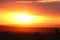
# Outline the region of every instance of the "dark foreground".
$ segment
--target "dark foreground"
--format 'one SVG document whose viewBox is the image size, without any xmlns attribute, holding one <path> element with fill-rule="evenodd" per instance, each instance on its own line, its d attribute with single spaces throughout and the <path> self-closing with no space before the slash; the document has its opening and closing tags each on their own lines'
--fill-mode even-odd
<svg viewBox="0 0 60 40">
<path fill-rule="evenodd" d="M 31 34 L 30 32 L 30 34 L 18 33 L 6 32 L 0 32 L 0 40 L 60 40 L 60 33 L 58 33 L 58 29 L 55 34 L 41 34 L 38 32 Z"/>
</svg>

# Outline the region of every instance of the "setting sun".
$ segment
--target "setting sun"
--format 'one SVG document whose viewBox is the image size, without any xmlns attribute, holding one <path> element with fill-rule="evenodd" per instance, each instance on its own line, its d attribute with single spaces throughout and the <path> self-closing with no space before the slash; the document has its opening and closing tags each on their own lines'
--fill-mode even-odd
<svg viewBox="0 0 60 40">
<path fill-rule="evenodd" d="M 35 17 L 25 14 L 15 14 L 14 16 L 16 20 L 22 23 L 26 23 L 24 24 L 31 22 L 34 18 Z"/>
<path fill-rule="evenodd" d="M 0 23 L 1 25 L 7 25 L 8 24 L 8 25 L 14 25 L 19 27 L 19 24 L 21 27 L 35 27 L 35 26 L 38 26 L 39 27 L 40 25 L 43 26 L 43 23 L 45 25 L 45 24 L 53 24 L 53 23 L 55 24 L 59 22 L 60 23 L 60 19 L 59 19 L 60 17 L 58 18 L 57 17 L 49 17 L 49 16 L 44 16 L 44 15 L 37 15 L 28 11 L 15 11 L 16 12 L 8 11 L 8 12 L 3 12 L 1 15 L 0 19 L 1 19 L 1 22 Z M 56 19 L 58 19 L 58 21 Z M 9 12 L 11 12 L 9 13 Z"/>
<path fill-rule="evenodd" d="M 29 25 L 37 23 L 41 23 L 45 22 L 46 17 L 45 16 L 41 16 L 32 14 L 30 12 L 26 12 L 24 11 L 22 12 L 15 12 L 12 16 L 14 20 L 20 24 L 27 25 L 25 24 Z"/>
</svg>

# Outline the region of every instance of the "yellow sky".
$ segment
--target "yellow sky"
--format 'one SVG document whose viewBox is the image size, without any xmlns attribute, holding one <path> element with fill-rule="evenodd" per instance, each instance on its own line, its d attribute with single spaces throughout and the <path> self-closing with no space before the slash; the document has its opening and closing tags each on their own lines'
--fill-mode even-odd
<svg viewBox="0 0 60 40">
<path fill-rule="evenodd" d="M 11 11 L 10 12 L 6 12 L 6 13 L 4 12 L 4 13 L 0 14 L 0 24 L 21 24 L 21 23 L 26 24 L 26 23 L 29 24 L 29 20 L 32 20 L 32 21 L 30 21 L 30 22 L 32 24 L 32 23 L 35 24 L 35 23 L 47 23 L 48 24 L 54 23 L 54 24 L 60 24 L 60 17 L 57 16 L 51 16 L 50 14 L 49 16 L 46 16 L 47 14 L 43 16 L 43 15 L 35 15 L 35 14 L 32 15 L 32 13 L 29 12 L 29 13 L 23 12 L 22 14 L 21 12 L 11 12 Z M 29 13 L 30 13 L 30 14 Z M 27 15 L 26 15 L 27 14 Z M 29 14 L 29 15 L 28 15 Z M 26 20 L 27 20 L 27 21 Z"/>
<path fill-rule="evenodd" d="M 0 4 L 1 6 L 0 6 L 0 24 L 21 24 L 21 21 L 25 20 L 25 19 L 21 20 L 21 18 L 22 16 L 20 15 L 21 14 L 21 11 L 26 11 L 26 12 L 30 12 L 28 13 L 29 14 L 29 13 L 32 14 L 33 17 L 31 17 L 31 15 L 28 15 L 26 16 L 26 14 L 25 17 L 22 18 L 25 18 L 26 17 L 26 18 L 28 18 L 29 21 L 32 18 L 33 19 L 33 21 L 31 21 L 31 24 L 34 24 L 37 23 L 38 25 L 40 25 L 39 23 L 51 24 L 52 25 L 52 24 L 60 24 L 60 15 L 59 14 L 60 12 L 58 12 L 58 14 L 57 14 L 56 8 L 55 7 L 52 7 L 52 8 L 48 6 L 40 6 L 36 4 L 29 4 L 27 3 L 27 4 L 24 4 L 24 3 L 23 4 L 19 4 L 19 3 L 9 3 L 7 4 L 8 3 Z M 56 1 L 56 0 L 43 0 L 43 1 Z M 27 22 L 25 21 L 25 23 L 22 23 L 25 24 Z M 18 11 L 16 15 L 16 11 Z M 59 15 L 58 17 L 57 15 Z M 29 24 L 28 22 L 27 24 Z M 27 10 L 29 10 L 27 11 Z M 25 14 L 25 12 L 24 13 Z M 44 8 L 45 7 L 45 8 Z M 57 7 L 58 8 L 58 7 Z M 57 14 L 57 15 L 56 14 Z M 27 16 L 28 16 L 28 17 Z"/>
</svg>

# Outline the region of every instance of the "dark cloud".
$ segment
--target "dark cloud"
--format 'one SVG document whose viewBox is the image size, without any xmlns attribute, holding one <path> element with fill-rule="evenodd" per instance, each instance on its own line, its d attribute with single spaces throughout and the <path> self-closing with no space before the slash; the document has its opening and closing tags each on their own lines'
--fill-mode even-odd
<svg viewBox="0 0 60 40">
<path fill-rule="evenodd" d="M 38 1 L 36 0 L 0 0 L 1 1 Z"/>
<path fill-rule="evenodd" d="M 16 1 L 14 2 L 19 1 L 38 1 L 36 0 L 0 0 L 0 3 L 11 2 L 13 2 Z"/>
<path fill-rule="evenodd" d="M 60 2 L 48 2 L 44 3 L 40 2 L 35 2 L 28 5 L 30 5 L 36 7 L 37 11 L 38 9 L 40 13 L 41 11 L 47 14 L 56 15 L 60 15 Z M 41 10 L 41 8 L 42 8 L 42 9 Z"/>
</svg>

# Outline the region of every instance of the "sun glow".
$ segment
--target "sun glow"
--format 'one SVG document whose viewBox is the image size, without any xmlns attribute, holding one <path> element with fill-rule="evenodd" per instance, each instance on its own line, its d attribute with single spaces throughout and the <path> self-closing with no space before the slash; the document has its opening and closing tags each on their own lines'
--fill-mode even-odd
<svg viewBox="0 0 60 40">
<path fill-rule="evenodd" d="M 27 25 L 31 25 L 39 23 L 46 23 L 46 21 L 48 18 L 44 16 L 36 15 L 32 13 L 28 12 L 24 12 L 26 11 L 22 12 L 14 12 L 7 14 L 9 13 L 1 14 L 1 24 L 16 24 Z"/>
<path fill-rule="evenodd" d="M 33 26 L 36 24 L 37 25 L 38 23 L 38 25 L 42 23 L 51 23 L 52 20 L 52 23 L 58 22 L 56 20 L 56 18 L 51 17 L 53 18 L 49 17 L 40 15 L 38 15 L 28 12 L 22 11 L 24 12 L 14 12 L 1 14 L 1 19 L 0 17 L 1 21 L 0 23 L 3 24 L 17 24 L 22 26 L 22 25 L 26 26 L 24 25 L 30 25 L 28 26 L 32 25 L 30 26 L 34 25 Z"/>
<path fill-rule="evenodd" d="M 26 23 L 24 24 L 29 23 L 35 18 L 33 16 L 25 14 L 15 14 L 14 16 L 16 20 L 22 23 Z"/>
</svg>

